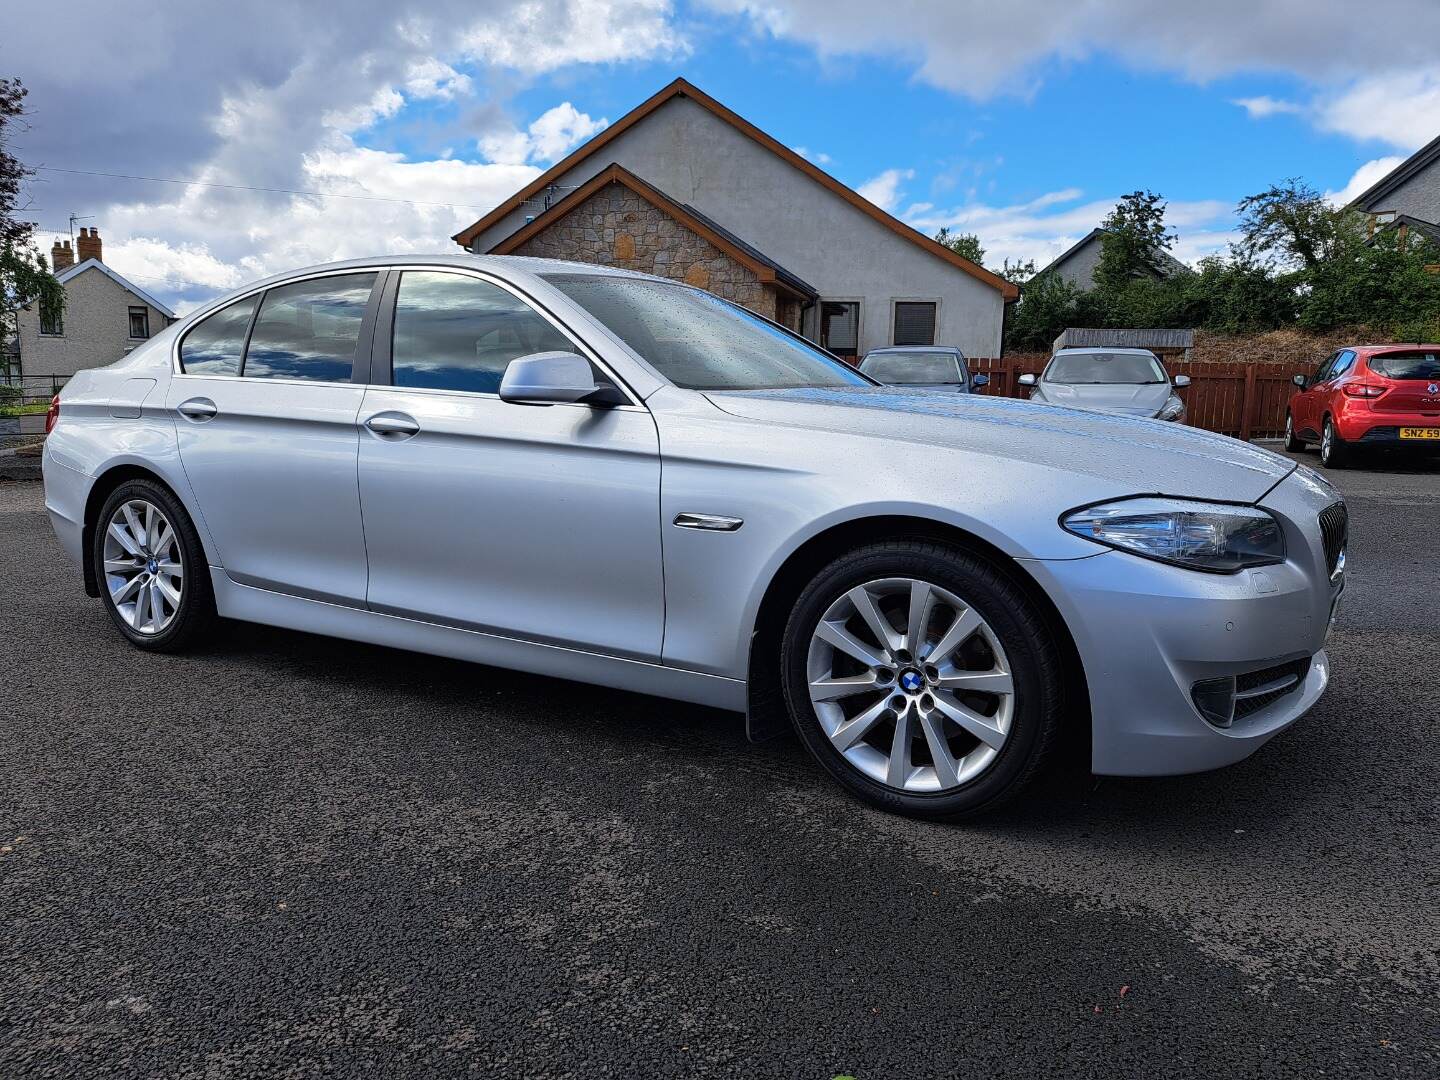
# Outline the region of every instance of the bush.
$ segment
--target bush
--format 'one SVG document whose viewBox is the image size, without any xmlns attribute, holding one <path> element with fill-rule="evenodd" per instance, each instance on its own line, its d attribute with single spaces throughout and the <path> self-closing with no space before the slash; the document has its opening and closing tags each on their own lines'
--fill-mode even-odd
<svg viewBox="0 0 1440 1080">
<path fill-rule="evenodd" d="M 23 391 L 21 387 L 0 382 L 0 408 L 17 406 L 22 403 Z"/>
</svg>

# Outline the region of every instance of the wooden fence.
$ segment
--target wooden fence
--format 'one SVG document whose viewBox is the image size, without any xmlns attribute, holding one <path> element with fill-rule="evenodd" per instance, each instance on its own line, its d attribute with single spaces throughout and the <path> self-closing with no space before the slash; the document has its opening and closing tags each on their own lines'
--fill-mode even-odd
<svg viewBox="0 0 1440 1080">
<path fill-rule="evenodd" d="M 1311 373 L 1314 364 L 1193 362 L 1169 359 L 1166 365 L 1172 376 L 1183 374 L 1191 377 L 1191 386 L 1177 390 L 1187 406 L 1187 424 L 1245 440 L 1282 437 L 1285 410 L 1293 389 L 1293 375 Z M 1025 399 L 1029 389 L 1018 384 L 1019 375 L 1040 373 L 1046 358 L 967 358 L 973 374 L 985 373 L 991 382 L 980 393 Z"/>
</svg>

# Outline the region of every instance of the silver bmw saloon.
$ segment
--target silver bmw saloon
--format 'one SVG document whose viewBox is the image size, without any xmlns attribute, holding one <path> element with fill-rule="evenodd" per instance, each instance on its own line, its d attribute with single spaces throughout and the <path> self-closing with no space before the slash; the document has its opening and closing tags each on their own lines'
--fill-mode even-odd
<svg viewBox="0 0 1440 1080">
<path fill-rule="evenodd" d="M 56 533 L 120 633 L 141 650 L 178 651 L 195 644 L 218 617 L 293 628 L 744 712 L 753 739 L 793 730 L 836 781 L 888 811 L 947 818 L 989 809 L 1023 789 L 1067 730 L 1087 737 L 1094 773 L 1150 776 L 1212 769 L 1243 759 L 1313 706 L 1330 677 L 1324 641 L 1345 578 L 1346 508 L 1330 485 L 1287 459 L 1243 443 L 1164 422 L 1051 408 L 1014 400 L 883 387 L 773 321 L 681 283 L 588 265 L 514 257 L 437 256 L 355 260 L 276 276 L 206 305 L 108 368 L 79 373 L 56 399 L 43 457 L 46 502 Z"/>
</svg>

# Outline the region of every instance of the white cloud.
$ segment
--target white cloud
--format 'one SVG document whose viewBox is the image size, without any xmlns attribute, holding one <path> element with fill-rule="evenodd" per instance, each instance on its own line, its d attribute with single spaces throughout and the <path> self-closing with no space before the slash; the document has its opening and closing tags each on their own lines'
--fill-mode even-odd
<svg viewBox="0 0 1440 1080">
<path fill-rule="evenodd" d="M 1432 70 L 1434 42 L 1440 35 L 1440 5 L 1409 0 L 1370 0 L 1361 19 L 1346 0 L 1213 0 L 1199 4 L 1125 0 L 1078 4 L 1071 0 L 1035 0 L 1022 4 L 995 4 L 987 0 L 897 0 L 881 5 L 869 0 L 705 0 L 711 7 L 747 17 L 760 32 L 807 42 L 825 56 L 879 55 L 909 58 L 922 81 L 980 98 L 1004 91 L 1027 93 L 1051 70 L 1099 54 L 1115 55 L 1135 68 L 1171 71 L 1197 81 L 1256 71 L 1289 73 L 1310 81 L 1361 77 L 1376 70 Z"/>
<path fill-rule="evenodd" d="M 948 209 L 931 207 L 923 202 L 907 210 L 905 221 L 930 236 L 943 226 L 956 232 L 975 233 L 986 251 L 986 264 L 999 267 L 1005 259 L 1014 262 L 1032 259 L 1043 267 L 1094 229 L 1114 207 L 1117 198 L 1080 201 L 1082 191 L 1067 187 L 1015 205 L 997 206 L 975 202 Z M 1172 253 L 1183 261 L 1192 263 L 1203 256 L 1225 250 L 1234 233 L 1230 232 L 1232 206 L 1213 200 L 1171 202 L 1167 206 L 1166 221 L 1180 237 Z"/>
<path fill-rule="evenodd" d="M 1405 159 L 1399 156 L 1387 156 L 1370 161 L 1359 167 L 1342 189 L 1336 192 L 1325 192 L 1325 199 L 1337 207 L 1346 205 L 1390 172 Z"/>
<path fill-rule="evenodd" d="M 905 169 L 891 168 L 856 187 L 857 193 L 884 210 L 893 211 L 901 200 L 901 183 L 914 178 L 914 169 Z"/>
<path fill-rule="evenodd" d="M 1362 139 L 1380 140 L 1403 150 L 1412 151 L 1440 134 L 1440 74 L 1432 68 L 1428 70 L 1376 75 L 1358 80 L 1339 92 L 1324 98 L 1317 105 L 1317 122 L 1322 128 Z"/>
<path fill-rule="evenodd" d="M 1231 104 L 1243 108 L 1251 119 L 1262 119 L 1281 114 L 1301 114 L 1305 112 L 1305 107 L 1297 103 L 1274 98 L 1267 95 L 1255 97 L 1232 99 Z"/>
<path fill-rule="evenodd" d="M 450 207 L 200 187 L 180 188 L 46 173 L 44 206 L 75 207 L 101 229 L 114 267 L 177 307 L 267 272 L 347 256 L 391 251 L 456 250 L 449 237 L 534 177 L 537 167 L 605 126 L 567 101 L 514 132 L 515 143 L 489 162 L 455 161 L 448 147 L 465 145 L 506 113 L 508 99 L 534 75 L 574 65 L 682 57 L 690 48 L 675 22 L 671 0 L 368 0 L 356 0 L 339 16 L 332 7 L 268 0 L 234 6 L 202 0 L 164 12 L 124 11 L 98 0 L 73 0 L 6 25 L 5 55 L 30 89 L 37 123 L 27 135 L 27 158 L 44 164 L 194 180 L 214 184 L 316 191 L 458 205 Z M 85 25 L 87 40 L 146 39 L 145 50 L 93 50 L 80 65 L 54 63 L 54 41 L 70 39 L 75 25 Z M 361 147 L 360 135 L 382 120 L 408 121 L 412 145 L 438 144 L 409 157 Z M 439 121 L 411 102 L 449 102 Z"/>
<path fill-rule="evenodd" d="M 813 152 L 803 146 L 790 147 L 798 155 L 817 164 L 828 164 L 832 162 L 831 156 L 822 152 Z"/>
<path fill-rule="evenodd" d="M 485 134 L 479 141 L 480 150 L 493 161 L 503 163 L 550 162 L 562 157 L 568 150 L 591 137 L 608 126 L 608 119 L 595 119 L 577 110 L 568 100 L 548 110 L 531 123 L 525 133 L 512 128 Z"/>
</svg>

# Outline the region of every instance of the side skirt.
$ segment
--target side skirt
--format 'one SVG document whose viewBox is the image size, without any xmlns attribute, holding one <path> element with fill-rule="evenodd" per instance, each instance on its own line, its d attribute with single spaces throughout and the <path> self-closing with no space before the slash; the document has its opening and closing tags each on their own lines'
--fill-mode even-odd
<svg viewBox="0 0 1440 1080">
<path fill-rule="evenodd" d="M 743 681 L 425 622 L 256 588 L 235 582 L 220 567 L 210 567 L 218 613 L 223 617 L 285 628 L 582 682 L 738 712 L 746 710 L 746 685 Z"/>
</svg>

